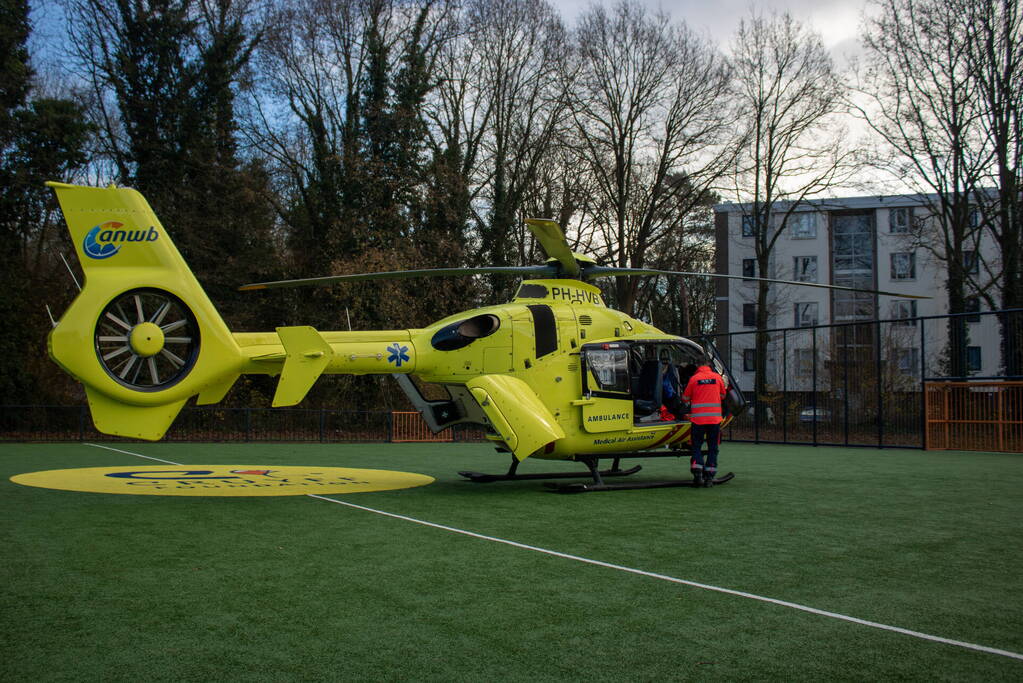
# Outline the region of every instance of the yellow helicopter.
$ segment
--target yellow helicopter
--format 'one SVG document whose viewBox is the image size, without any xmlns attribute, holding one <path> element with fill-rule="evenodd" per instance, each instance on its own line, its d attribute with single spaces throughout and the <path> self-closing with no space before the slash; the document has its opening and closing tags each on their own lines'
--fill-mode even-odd
<svg viewBox="0 0 1023 683">
<path fill-rule="evenodd" d="M 186 402 L 194 396 L 198 405 L 220 402 L 241 374 L 280 375 L 272 406 L 298 405 L 321 374 L 392 374 L 434 432 L 463 422 L 484 425 L 497 450 L 513 455 L 507 474 L 459 473 L 474 481 L 592 477 L 591 483 L 557 487 L 569 491 L 692 485 L 690 481 L 606 484 L 602 477 L 632 474 L 641 468 L 621 469 L 621 458 L 688 454 L 689 422 L 662 409 L 664 386 L 685 387 L 687 369 L 707 354 L 730 388 L 725 402 L 730 421 L 746 404 L 720 357 L 691 340 L 670 334 L 606 306 L 592 279 L 628 275 L 710 275 L 700 273 L 605 267 L 570 249 L 557 223 L 535 218 L 526 222 L 550 258 L 543 266 L 464 268 L 345 275 L 244 285 L 241 289 L 252 290 L 371 279 L 497 273 L 525 276 L 512 302 L 451 315 L 423 329 L 375 331 L 320 331 L 308 326 L 279 327 L 273 332 L 230 332 L 141 194 L 129 188 L 96 188 L 48 182 L 56 192 L 86 279 L 84 287 L 49 335 L 48 348 L 53 360 L 84 385 L 95 427 L 106 434 L 160 440 Z M 585 463 L 588 472 L 517 474 L 517 465 L 528 457 Z M 426 400 L 410 376 L 444 387 L 448 400 Z M 600 459 L 613 459 L 612 468 L 600 471 Z"/>
</svg>

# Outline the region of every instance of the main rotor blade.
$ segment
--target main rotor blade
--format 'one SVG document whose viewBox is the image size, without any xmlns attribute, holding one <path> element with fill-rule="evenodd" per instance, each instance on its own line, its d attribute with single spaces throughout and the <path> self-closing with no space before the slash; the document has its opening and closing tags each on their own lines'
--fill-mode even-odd
<svg viewBox="0 0 1023 683">
<path fill-rule="evenodd" d="M 548 256 L 557 260 L 561 265 L 565 276 L 569 278 L 577 278 L 580 273 L 580 268 L 569 246 L 562 230 L 557 222 L 548 219 L 532 218 L 527 218 L 525 222 Z"/>
<path fill-rule="evenodd" d="M 735 279 L 752 282 L 761 282 L 819 288 L 844 291 L 867 293 L 913 299 L 929 299 L 933 297 L 896 292 L 817 283 L 765 278 L 749 277 L 738 275 L 697 272 L 673 271 L 650 269 L 621 268 L 598 266 L 591 266 L 584 271 L 585 280 L 589 280 L 601 277 L 614 277 L 656 275 L 672 275 L 730 279 Z"/>
<path fill-rule="evenodd" d="M 520 275 L 530 277 L 549 278 L 555 275 L 555 268 L 551 266 L 518 266 L 498 267 L 467 268 L 427 269 L 329 276 L 246 284 L 239 287 L 238 291 L 248 291 L 265 289 L 298 287 L 314 285 L 328 285 L 345 282 L 372 280 L 403 279 L 420 277 L 459 276 L 490 273 L 495 274 Z"/>
</svg>

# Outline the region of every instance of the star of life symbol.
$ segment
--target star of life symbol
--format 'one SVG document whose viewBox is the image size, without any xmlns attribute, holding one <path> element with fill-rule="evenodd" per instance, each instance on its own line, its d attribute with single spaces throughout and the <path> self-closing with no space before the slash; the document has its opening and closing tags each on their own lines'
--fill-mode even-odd
<svg viewBox="0 0 1023 683">
<path fill-rule="evenodd" d="M 401 346 L 397 343 L 394 343 L 386 349 L 391 353 L 387 360 L 390 363 L 395 363 L 396 367 L 401 367 L 402 362 L 409 362 L 410 358 L 407 353 L 409 346 Z"/>
</svg>

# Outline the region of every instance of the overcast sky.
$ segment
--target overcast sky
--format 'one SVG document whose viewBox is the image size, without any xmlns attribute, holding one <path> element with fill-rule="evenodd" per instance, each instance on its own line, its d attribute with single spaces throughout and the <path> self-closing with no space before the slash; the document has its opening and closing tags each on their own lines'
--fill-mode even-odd
<svg viewBox="0 0 1023 683">
<path fill-rule="evenodd" d="M 797 19 L 808 24 L 821 33 L 825 45 L 837 58 L 856 51 L 860 16 L 867 0 L 771 0 L 754 3 L 748 0 L 640 0 L 652 9 L 662 8 L 674 18 L 684 20 L 694 29 L 709 36 L 725 50 L 742 18 L 748 15 L 752 5 L 764 11 L 788 11 Z M 63 14 L 56 0 L 30 0 L 35 28 L 34 43 L 40 47 L 48 43 L 59 42 L 63 31 Z M 559 9 L 567 24 L 571 26 L 579 14 L 592 4 L 594 0 L 551 0 L 552 4 Z M 604 0 L 602 4 L 609 5 L 616 0 Z"/>
<path fill-rule="evenodd" d="M 774 0 L 754 4 L 761 11 L 787 11 L 800 21 L 809 25 L 821 34 L 825 45 L 837 57 L 856 50 L 861 14 L 865 5 L 865 0 Z M 747 0 L 640 0 L 652 9 L 662 8 L 674 18 L 683 20 L 692 28 L 702 33 L 706 33 L 725 50 L 741 19 L 747 16 L 753 3 Z M 553 4 L 560 9 L 567 23 L 571 25 L 579 14 L 592 4 L 592 0 L 552 0 Z M 602 4 L 612 4 L 610 0 Z"/>
</svg>

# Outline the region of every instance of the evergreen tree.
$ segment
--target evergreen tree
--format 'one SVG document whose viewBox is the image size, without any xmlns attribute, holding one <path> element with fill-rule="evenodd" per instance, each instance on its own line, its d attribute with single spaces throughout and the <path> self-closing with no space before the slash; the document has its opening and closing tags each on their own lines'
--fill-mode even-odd
<svg viewBox="0 0 1023 683">
<path fill-rule="evenodd" d="M 71 384 L 45 357 L 45 337 L 50 325 L 44 308 L 47 302 L 57 307 L 68 298 L 67 279 L 57 253 L 68 250 L 64 231 L 57 230 L 52 192 L 43 185 L 46 180 L 66 180 L 87 161 L 83 152 L 91 131 L 78 104 L 60 99 L 30 99 L 33 74 L 27 48 L 29 25 L 27 3 L 21 0 L 0 0 L 0 89 L 0 258 L 4 264 L 0 271 L 0 319 L 8 322 L 0 330 L 0 357 L 4 358 L 4 372 L 0 377 L 0 393 L 7 404 L 45 403 L 60 400 Z"/>
<path fill-rule="evenodd" d="M 172 235 L 179 249 L 230 325 L 253 325 L 267 314 L 280 315 L 280 310 L 265 310 L 258 299 L 235 292 L 239 284 L 274 276 L 278 250 L 273 237 L 274 215 L 268 200 L 268 176 L 259 161 L 243 163 L 238 157 L 234 103 L 242 74 L 261 35 L 247 25 L 244 3 L 233 0 L 78 0 L 71 10 L 79 29 L 77 53 L 82 66 L 95 77 L 98 100 L 108 104 L 104 118 L 104 140 L 118 171 L 118 181 L 141 191 Z"/>
</svg>

